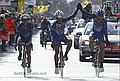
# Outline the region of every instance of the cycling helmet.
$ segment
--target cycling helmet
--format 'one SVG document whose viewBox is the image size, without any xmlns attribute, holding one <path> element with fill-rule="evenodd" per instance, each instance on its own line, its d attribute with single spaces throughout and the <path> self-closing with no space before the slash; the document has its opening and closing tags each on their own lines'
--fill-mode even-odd
<svg viewBox="0 0 120 81">
<path fill-rule="evenodd" d="M 27 14 L 23 14 L 20 16 L 20 20 L 29 20 L 30 18 L 31 17 Z"/>
<path fill-rule="evenodd" d="M 59 10 L 57 10 L 54 14 L 55 17 L 63 17 L 64 14 L 63 11 Z"/>
<path fill-rule="evenodd" d="M 99 9 L 97 13 L 98 17 L 104 17 L 104 13 L 101 9 L 100 10 Z"/>
</svg>

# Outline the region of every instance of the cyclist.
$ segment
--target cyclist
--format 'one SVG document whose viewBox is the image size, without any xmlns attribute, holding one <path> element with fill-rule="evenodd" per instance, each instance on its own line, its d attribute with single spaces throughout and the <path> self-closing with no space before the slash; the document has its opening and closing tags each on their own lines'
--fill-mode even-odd
<svg viewBox="0 0 120 81">
<path fill-rule="evenodd" d="M 90 34 L 90 38 L 89 36 L 90 41 L 89 45 L 90 49 L 91 53 L 90 51 L 92 57 L 94 58 L 95 57 L 94 52 L 94 44 L 93 43 L 96 38 L 98 38 L 99 42 L 99 48 L 100 52 L 99 53 L 100 57 L 99 58 L 100 66 L 99 67 L 101 72 L 105 71 L 104 70 L 103 64 L 105 52 L 104 54 L 105 42 L 106 41 L 108 43 L 109 43 L 108 39 L 107 30 L 107 22 L 104 18 L 104 12 L 101 10 L 98 11 L 97 14 L 94 14 L 86 12 L 82 7 L 82 5 L 80 9 L 82 13 L 82 14 L 86 15 L 85 16 L 89 18 L 93 18 L 93 26 L 92 30 Z M 104 38 L 105 36 L 105 39 Z M 96 65 L 95 66 L 96 68 Z"/>
<path fill-rule="evenodd" d="M 72 13 L 74 14 L 66 18 L 63 18 L 63 14 L 64 14 L 61 10 L 57 10 L 54 15 L 56 18 L 56 20 L 53 24 L 51 28 L 52 39 L 53 45 L 55 52 L 54 58 L 55 66 L 55 74 L 59 74 L 58 67 L 58 60 L 59 60 L 58 56 L 59 52 L 59 48 L 60 42 L 63 42 L 67 45 L 64 57 L 64 60 L 67 61 L 68 60 L 68 56 L 67 55 L 71 48 L 72 44 L 72 39 L 67 36 L 64 34 L 65 24 L 66 22 L 74 18 L 76 15 L 79 9 L 79 4 L 78 4 L 76 9 L 74 13 Z"/>
<path fill-rule="evenodd" d="M 43 41 L 44 39 L 43 40 L 45 30 L 47 33 L 47 35 L 48 35 L 49 35 L 50 27 L 49 29 L 50 25 L 50 22 L 46 19 L 48 18 L 44 18 L 42 22 L 41 23 L 41 28 L 42 32 L 40 33 L 40 37 L 41 41 L 40 42 L 42 45 L 43 48 Z M 49 36 L 46 36 L 48 37 L 49 37 Z"/>
<path fill-rule="evenodd" d="M 27 60 L 28 62 L 27 71 L 30 72 L 32 71 L 30 67 L 31 67 L 31 56 L 32 42 L 32 38 L 33 28 L 33 24 L 29 22 L 29 20 L 30 18 L 28 14 L 23 14 L 20 16 L 20 21 L 21 19 L 22 23 L 18 24 L 16 28 L 15 44 L 15 48 L 18 44 L 18 49 L 19 53 L 18 60 L 21 60 L 22 54 L 22 43 L 25 43 L 27 46 L 26 51 L 27 49 Z"/>
</svg>

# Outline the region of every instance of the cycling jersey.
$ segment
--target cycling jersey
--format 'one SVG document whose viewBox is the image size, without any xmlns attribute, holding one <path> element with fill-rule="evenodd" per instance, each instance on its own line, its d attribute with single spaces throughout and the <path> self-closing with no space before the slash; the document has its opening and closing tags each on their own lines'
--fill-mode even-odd
<svg viewBox="0 0 120 81">
<path fill-rule="evenodd" d="M 67 40 L 67 38 L 65 34 L 64 35 L 65 24 L 66 22 L 74 18 L 76 15 L 78 11 L 78 9 L 76 9 L 76 11 L 70 16 L 66 18 L 62 18 L 62 23 L 58 23 L 57 21 L 54 22 L 51 28 L 51 34 L 53 38 L 52 37 L 53 41 L 53 42 L 55 45 L 60 43 L 61 41 L 66 42 Z"/>
<path fill-rule="evenodd" d="M 92 28 L 93 35 L 97 37 L 99 41 L 104 41 L 104 35 L 107 41 L 108 40 L 107 31 L 107 22 L 104 18 L 100 21 L 96 18 L 98 18 L 96 15 L 96 14 L 86 12 L 83 8 L 81 11 L 83 15 L 84 14 L 85 17 L 88 18 L 92 19 L 93 17 L 93 30 Z"/>
<path fill-rule="evenodd" d="M 20 23 L 16 28 L 16 34 L 15 43 L 17 43 L 18 38 L 21 37 L 21 40 L 25 43 L 32 43 L 32 38 L 33 28 L 33 24 L 29 23 L 28 23 L 27 27 L 24 27 L 22 23 Z"/>
</svg>

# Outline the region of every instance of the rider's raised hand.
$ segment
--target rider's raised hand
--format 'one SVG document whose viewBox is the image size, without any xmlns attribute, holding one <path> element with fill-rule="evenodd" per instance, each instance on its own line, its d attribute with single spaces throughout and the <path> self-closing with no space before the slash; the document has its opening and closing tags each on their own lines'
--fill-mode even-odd
<svg viewBox="0 0 120 81">
<path fill-rule="evenodd" d="M 78 9 L 82 10 L 82 6 L 81 3 L 78 3 L 77 5 L 77 9 Z"/>
</svg>

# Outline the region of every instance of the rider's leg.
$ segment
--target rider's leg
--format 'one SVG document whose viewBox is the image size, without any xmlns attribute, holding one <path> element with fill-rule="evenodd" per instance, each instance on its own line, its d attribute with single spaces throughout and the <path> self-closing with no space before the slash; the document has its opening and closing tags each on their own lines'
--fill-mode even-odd
<svg viewBox="0 0 120 81">
<path fill-rule="evenodd" d="M 89 37 L 90 42 L 89 43 L 90 53 L 93 58 L 95 57 L 94 52 L 94 41 L 95 37 L 93 35 Z"/>
<path fill-rule="evenodd" d="M 55 67 L 55 74 L 59 74 L 58 67 L 59 56 L 58 58 L 59 51 L 59 46 L 54 46 L 55 53 L 54 57 Z"/>
<path fill-rule="evenodd" d="M 100 42 L 99 46 L 100 48 L 99 56 L 100 54 L 99 59 L 100 63 L 100 67 L 103 67 L 104 56 L 105 56 L 104 50 L 105 46 L 105 42 Z"/>
<path fill-rule="evenodd" d="M 68 61 L 68 55 L 67 57 L 69 50 L 70 52 L 70 50 L 72 46 L 72 39 L 68 39 L 67 44 L 66 42 L 67 45 L 64 57 L 66 61 L 67 59 Z"/>
<path fill-rule="evenodd" d="M 31 66 L 31 47 L 29 47 L 31 46 L 27 47 L 27 55 L 28 67 L 29 69 Z"/>
<path fill-rule="evenodd" d="M 59 46 L 54 46 L 55 54 L 54 56 L 55 68 L 58 68 L 58 64 L 59 58 L 58 59 L 59 50 Z"/>
<path fill-rule="evenodd" d="M 19 41 L 18 42 L 18 49 L 19 53 L 18 60 L 21 60 L 22 54 L 22 47 L 21 43 L 23 42 Z"/>
</svg>

